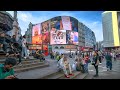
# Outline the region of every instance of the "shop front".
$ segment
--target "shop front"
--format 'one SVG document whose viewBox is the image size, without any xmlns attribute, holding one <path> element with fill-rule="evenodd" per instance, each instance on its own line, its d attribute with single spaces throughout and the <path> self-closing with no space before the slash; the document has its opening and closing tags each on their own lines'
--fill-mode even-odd
<svg viewBox="0 0 120 90">
<path fill-rule="evenodd" d="M 29 48 L 30 52 L 34 51 L 38 49 L 42 52 L 43 52 L 45 56 L 48 56 L 48 45 L 42 45 L 44 46 L 37 44 L 33 44 L 29 45 Z M 42 49 L 42 47 L 43 47 L 43 48 Z"/>
</svg>

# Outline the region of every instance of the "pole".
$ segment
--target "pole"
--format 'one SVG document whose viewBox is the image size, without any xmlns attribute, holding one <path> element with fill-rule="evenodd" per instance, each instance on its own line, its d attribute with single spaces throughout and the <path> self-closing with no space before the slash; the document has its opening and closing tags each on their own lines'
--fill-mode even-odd
<svg viewBox="0 0 120 90">
<path fill-rule="evenodd" d="M 42 54 L 43 52 L 43 32 L 42 34 Z"/>
</svg>

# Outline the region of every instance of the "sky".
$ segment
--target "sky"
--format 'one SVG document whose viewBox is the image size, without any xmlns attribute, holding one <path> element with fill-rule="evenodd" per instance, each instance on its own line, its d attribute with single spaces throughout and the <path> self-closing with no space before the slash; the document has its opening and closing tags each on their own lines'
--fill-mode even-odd
<svg viewBox="0 0 120 90">
<path fill-rule="evenodd" d="M 30 22 L 33 24 L 35 24 L 43 22 L 54 17 L 59 16 L 71 16 L 76 18 L 77 20 L 78 18 L 78 21 L 83 23 L 95 33 L 96 41 L 102 41 L 103 39 L 102 23 L 102 12 L 104 11 L 17 11 L 18 13 L 18 19 L 19 27 L 20 27 L 22 31 L 21 32 L 23 36 L 25 33 L 25 31 L 27 31 L 28 26 Z M 13 16 L 13 11 L 6 11 L 9 13 Z"/>
</svg>

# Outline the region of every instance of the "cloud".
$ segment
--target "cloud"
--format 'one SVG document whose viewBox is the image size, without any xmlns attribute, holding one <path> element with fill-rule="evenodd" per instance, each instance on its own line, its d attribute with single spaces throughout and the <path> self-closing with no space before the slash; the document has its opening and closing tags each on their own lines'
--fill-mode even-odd
<svg viewBox="0 0 120 90">
<path fill-rule="evenodd" d="M 35 10 L 35 13 L 27 11 L 18 11 L 18 18 L 19 26 L 20 26 L 22 31 L 21 32 L 23 36 L 25 33 L 25 31 L 27 31 L 28 26 L 30 22 L 33 24 L 40 23 L 56 16 L 65 16 L 63 15 L 67 16 L 71 16 L 77 19 L 79 19 L 77 20 L 83 23 L 88 27 L 94 32 L 96 37 L 96 41 L 102 41 L 103 39 L 102 24 L 100 21 L 92 21 L 86 19 L 86 18 L 84 19 L 80 17 L 83 16 L 82 13 L 80 13 L 77 11 L 72 12 L 74 11 L 38 11 L 36 12 Z M 9 12 L 13 17 L 13 11 L 6 11 Z"/>
<path fill-rule="evenodd" d="M 26 11 L 18 11 L 18 18 L 19 26 L 20 26 L 22 31 L 22 35 L 26 34 L 25 33 L 25 31 L 27 31 L 28 26 L 30 22 L 33 24 L 35 24 L 40 23 L 49 19 L 53 17 L 50 15 L 45 15 L 41 13 L 43 12 L 41 12 L 39 17 L 35 16 L 31 13 Z"/>
</svg>

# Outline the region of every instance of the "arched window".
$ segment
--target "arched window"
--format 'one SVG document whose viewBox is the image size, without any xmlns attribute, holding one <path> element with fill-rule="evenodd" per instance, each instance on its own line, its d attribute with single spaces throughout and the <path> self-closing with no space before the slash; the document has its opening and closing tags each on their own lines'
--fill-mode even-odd
<svg viewBox="0 0 120 90">
<path fill-rule="evenodd" d="M 64 49 L 63 45 L 62 47 L 61 45 L 60 49 Z"/>
<path fill-rule="evenodd" d="M 57 45 L 55 48 L 56 49 L 58 49 Z"/>
</svg>

